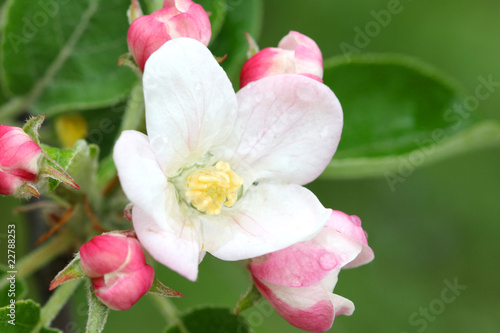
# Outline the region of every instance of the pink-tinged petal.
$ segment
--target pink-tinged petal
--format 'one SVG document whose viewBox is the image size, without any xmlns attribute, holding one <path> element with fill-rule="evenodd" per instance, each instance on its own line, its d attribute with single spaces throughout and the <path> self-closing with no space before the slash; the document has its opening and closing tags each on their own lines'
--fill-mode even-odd
<svg viewBox="0 0 500 333">
<path fill-rule="evenodd" d="M 16 193 L 24 183 L 36 181 L 39 170 L 42 153 L 41 148 L 20 128 L 3 125 L 0 125 L 0 194 L 5 195 L 10 195 Z"/>
<path fill-rule="evenodd" d="M 186 12 L 174 16 L 168 20 L 168 30 L 172 38 L 186 37 L 198 40 L 207 47 L 211 37 L 211 25 L 207 14 L 201 5 L 193 3 Z"/>
<path fill-rule="evenodd" d="M 208 45 L 211 35 L 211 28 L 208 14 L 204 11 L 203 7 L 190 1 L 165 1 L 165 8 L 156 11 L 149 15 L 144 15 L 139 17 L 132 22 L 127 35 L 127 42 L 129 48 L 141 70 L 144 71 L 144 67 L 146 62 L 152 53 L 159 49 L 164 43 L 174 38 L 185 37 L 196 39 L 205 45 Z"/>
<path fill-rule="evenodd" d="M 144 71 L 145 64 L 150 55 L 161 47 L 164 43 L 172 38 L 169 33 L 165 24 L 157 19 L 155 16 L 149 15 L 143 15 L 133 21 L 128 31 L 127 38 L 128 47 L 135 59 L 141 71 Z"/>
<path fill-rule="evenodd" d="M 240 75 L 240 89 L 249 83 L 263 78 L 267 76 L 281 74 L 291 74 L 296 73 L 295 66 L 293 59 L 293 52 L 276 48 L 265 48 L 257 53 L 249 59 L 247 60 L 242 69 Z"/>
<path fill-rule="evenodd" d="M 282 249 L 303 240 L 312 238 L 324 225 L 331 212 L 324 208 L 315 195 L 305 188 L 297 185 L 273 184 L 260 183 L 256 186 L 252 185 L 237 203 L 225 213 L 215 217 L 203 216 L 203 247 L 213 255 L 224 260 L 240 260 L 254 257 Z"/>
<path fill-rule="evenodd" d="M 289 50 L 294 50 L 294 56 L 296 73 L 301 74 L 307 74 L 317 78 L 321 81 L 323 74 L 323 63 L 321 51 L 315 42 L 310 38 L 302 34 L 295 31 L 290 31 L 290 33 L 281 40 L 278 45 L 278 48 Z"/>
<path fill-rule="evenodd" d="M 148 265 L 146 265 L 141 269 L 126 275 L 114 276 L 110 278 L 115 280 L 113 281 L 105 281 L 109 277 L 91 279 L 95 290 L 95 295 L 106 305 L 112 309 L 117 310 L 127 310 L 140 299 L 143 295 L 147 293 L 151 287 L 154 280 L 154 271 L 152 267 Z"/>
<path fill-rule="evenodd" d="M 343 123 L 341 106 L 335 95 L 327 86 L 299 75 L 273 75 L 251 83 L 238 92 L 239 114 L 232 137 L 225 144 L 227 149 L 225 159 L 237 173 L 241 170 L 249 170 L 258 181 L 262 179 L 275 179 L 281 181 L 302 184 L 310 182 L 319 176 L 330 162 L 339 142 Z"/>
<path fill-rule="evenodd" d="M 127 237 L 128 247 L 128 254 L 125 262 L 119 271 L 122 273 L 128 273 L 133 272 L 137 270 L 142 269 L 146 264 L 144 253 L 141 245 L 138 240 L 134 237 Z"/>
<path fill-rule="evenodd" d="M 133 237 L 129 237 L 124 234 L 116 233 L 110 233 L 101 235 L 95 237 L 80 247 L 80 262 L 85 275 L 93 278 L 119 271 L 122 274 L 136 271 L 143 268 L 146 264 L 144 254 L 141 246 L 137 239 Z"/>
<path fill-rule="evenodd" d="M 159 223 L 167 223 L 161 221 L 167 221 L 166 203 L 175 199 L 175 191 L 172 184 L 167 181 L 167 177 L 160 167 L 151 147 L 147 136 L 137 131 L 124 131 L 119 138 L 114 147 L 113 156 L 122 188 L 129 200 L 136 206 L 147 212 L 153 219 Z"/>
<path fill-rule="evenodd" d="M 143 80 L 146 111 L 146 120 L 149 139 L 154 152 L 162 168 L 169 176 L 179 169 L 197 161 L 207 153 L 210 147 L 224 143 L 232 131 L 236 115 L 237 104 L 235 95 L 231 84 L 227 76 L 208 49 L 198 41 L 187 38 L 177 38 L 166 43 L 150 57 L 146 64 Z"/>
<path fill-rule="evenodd" d="M 244 63 L 240 76 L 240 89 L 249 83 L 263 78 L 267 76 L 281 74 L 298 74 L 306 76 L 322 83 L 323 69 L 323 63 L 321 51 L 315 42 L 311 38 L 294 31 L 292 31 L 281 40 L 277 48 L 266 48 L 258 52 Z"/>
<path fill-rule="evenodd" d="M 191 225 L 189 221 L 179 212 L 179 208 L 172 207 L 174 210 L 169 218 L 176 219 L 175 223 L 179 223 L 182 227 L 180 231 L 176 231 L 170 228 L 168 222 L 161 226 L 154 221 L 152 217 L 137 206 L 133 207 L 133 224 L 139 240 L 144 247 L 151 255 L 154 259 L 190 280 L 195 281 L 198 273 L 198 265 L 204 254 L 201 248 L 195 226 Z"/>
<path fill-rule="evenodd" d="M 38 173 L 38 160 L 42 153 L 41 148 L 20 128 L 3 125 L 0 125 L 0 167 L 16 169 L 21 169 L 29 173 Z"/>
<path fill-rule="evenodd" d="M 125 263 L 128 255 L 129 255 L 129 243 L 126 236 L 122 235 L 109 235 L 101 235 L 93 237 L 91 240 L 81 246 L 80 250 L 81 264 L 83 270 L 86 275 L 92 278 L 101 276 L 115 271 Z M 143 257 L 142 250 L 142 249 L 139 250 Z"/>
<path fill-rule="evenodd" d="M 307 287 L 296 288 L 272 285 L 254 278 L 255 284 L 261 293 L 282 317 L 292 325 L 301 329 L 311 332 L 324 332 L 328 330 L 332 327 L 334 318 L 334 308 L 328 292 L 319 284 Z"/>
<path fill-rule="evenodd" d="M 358 256 L 348 263 L 346 264 L 344 268 L 353 268 L 371 262 L 374 258 L 374 252 L 368 245 L 365 232 L 362 228 L 360 218 L 354 215 L 348 215 L 340 211 L 336 211 L 334 210 L 327 224 L 328 227 L 336 230 L 346 237 L 348 237 L 362 245 L 362 249 Z"/>
<path fill-rule="evenodd" d="M 328 227 L 324 227 L 313 239 L 295 244 L 285 249 L 268 254 L 258 258 L 253 259 L 249 267 L 253 275 L 258 278 L 267 282 L 278 285 L 294 287 L 300 287 L 312 285 L 332 275 L 332 271 L 338 272 L 345 264 L 353 260 L 361 252 L 361 245 L 357 242 Z M 333 290 L 334 284 L 324 287 L 328 290 Z"/>
</svg>

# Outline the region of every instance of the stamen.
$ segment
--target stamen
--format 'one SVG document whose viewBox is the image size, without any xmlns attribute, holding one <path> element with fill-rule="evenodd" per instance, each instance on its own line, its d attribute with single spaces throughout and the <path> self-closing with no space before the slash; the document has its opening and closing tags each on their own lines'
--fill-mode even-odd
<svg viewBox="0 0 500 333">
<path fill-rule="evenodd" d="M 194 207 L 200 211 L 210 215 L 216 215 L 220 214 L 223 205 L 227 207 L 232 207 L 236 202 L 238 198 L 238 192 L 243 183 L 243 179 L 233 171 L 228 163 L 219 160 L 214 166 L 193 171 L 186 179 L 186 184 L 187 190 L 185 194 L 187 198 Z"/>
</svg>

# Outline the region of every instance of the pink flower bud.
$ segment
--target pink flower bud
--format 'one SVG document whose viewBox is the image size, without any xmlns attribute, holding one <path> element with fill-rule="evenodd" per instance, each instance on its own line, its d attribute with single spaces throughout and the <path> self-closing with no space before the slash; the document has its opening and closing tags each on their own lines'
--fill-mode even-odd
<svg viewBox="0 0 500 333">
<path fill-rule="evenodd" d="M 289 31 L 291 32 L 280 41 L 277 48 L 266 48 L 253 55 L 245 64 L 242 69 L 240 76 L 240 86 L 241 88 L 253 81 L 255 81 L 270 75 L 283 74 L 301 74 L 312 78 L 322 83 L 323 69 L 323 63 L 321 51 L 315 42 L 307 36 L 294 31 Z"/>
<path fill-rule="evenodd" d="M 354 310 L 354 304 L 349 300 L 333 293 L 341 268 L 352 267 L 367 263 L 373 259 L 373 252 L 367 244 L 365 233 L 361 227 L 361 222 L 357 216 L 350 216 L 339 211 L 333 211 L 327 224 L 313 239 L 293 245 L 285 249 L 252 259 L 249 268 L 252 274 L 255 284 L 261 293 L 284 319 L 298 328 L 312 332 L 323 332 L 330 329 L 336 316 L 341 315 L 351 315 Z"/>
<path fill-rule="evenodd" d="M 82 246 L 80 250 L 81 264 L 82 269 L 87 276 L 91 278 L 95 293 L 98 298 L 111 309 L 118 310 L 127 310 L 149 291 L 154 281 L 154 271 L 152 267 L 146 264 L 144 254 L 140 244 L 136 238 L 120 234 L 109 233 L 97 236 L 93 238 Z"/>
<path fill-rule="evenodd" d="M 36 182 L 39 170 L 42 153 L 41 148 L 21 128 L 0 125 L 0 194 L 7 195 L 17 194 L 22 186 L 28 182 Z"/>
<path fill-rule="evenodd" d="M 210 40 L 211 34 L 211 27 L 208 15 L 201 5 L 197 4 L 190 0 L 165 0 L 163 9 L 154 12 L 150 15 L 143 15 L 133 21 L 128 31 L 127 40 L 129 48 L 142 72 L 146 62 L 150 55 L 166 42 L 172 39 L 180 37 L 186 37 L 195 39 L 207 46 Z"/>
</svg>

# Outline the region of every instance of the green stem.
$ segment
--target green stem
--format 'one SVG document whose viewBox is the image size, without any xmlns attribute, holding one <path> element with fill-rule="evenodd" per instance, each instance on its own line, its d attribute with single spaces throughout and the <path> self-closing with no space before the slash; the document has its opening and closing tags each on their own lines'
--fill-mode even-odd
<svg viewBox="0 0 500 333">
<path fill-rule="evenodd" d="M 133 88 L 128 99 L 124 113 L 121 122 L 120 128 L 118 134 L 119 136 L 125 130 L 139 130 L 145 127 L 145 115 L 144 96 L 142 84 L 140 81 Z M 117 172 L 111 155 L 104 158 L 100 164 L 97 180 L 97 187 L 101 190 L 105 188 L 112 180 L 116 176 Z"/>
<path fill-rule="evenodd" d="M 52 321 L 73 294 L 82 281 L 81 278 L 80 280 L 76 280 L 65 283 L 57 288 L 53 293 L 47 302 L 41 310 L 40 319 L 37 325 L 32 331 L 31 333 L 35 333 L 39 332 L 42 327 L 45 327 L 50 325 Z"/>
<path fill-rule="evenodd" d="M 17 266 L 17 277 L 22 278 L 27 277 L 51 261 L 70 248 L 73 244 L 73 239 L 67 234 L 61 233 L 56 235 L 20 260 Z"/>
<path fill-rule="evenodd" d="M 16 266 L 17 273 L 16 275 L 19 279 L 27 277 L 51 261 L 69 248 L 73 243 L 73 239 L 65 234 L 62 233 L 55 236 L 45 243 L 37 248 L 19 261 Z M 0 290 L 8 284 L 8 280 L 4 279 L 0 281 Z"/>
<path fill-rule="evenodd" d="M 139 83 L 135 85 L 130 94 L 122 119 L 119 134 L 125 130 L 138 130 L 143 126 L 145 117 L 145 113 L 144 96 L 142 84 L 140 81 Z"/>
<path fill-rule="evenodd" d="M 179 319 L 177 308 L 173 304 L 169 298 L 162 296 L 156 295 L 152 295 L 155 302 L 162 315 L 165 317 L 168 325 L 177 325 L 181 333 L 189 333 L 183 322 Z"/>
</svg>

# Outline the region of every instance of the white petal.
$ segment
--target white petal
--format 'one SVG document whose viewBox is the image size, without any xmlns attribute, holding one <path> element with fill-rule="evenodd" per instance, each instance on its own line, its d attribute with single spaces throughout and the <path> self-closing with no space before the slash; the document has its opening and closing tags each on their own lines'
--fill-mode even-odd
<svg viewBox="0 0 500 333">
<path fill-rule="evenodd" d="M 340 315 L 344 315 L 348 316 L 352 315 L 355 309 L 354 303 L 348 299 L 343 297 L 336 294 L 330 294 L 330 297 L 334 307 L 335 313 L 335 317 L 339 316 Z"/>
<path fill-rule="evenodd" d="M 147 136 L 137 131 L 124 131 L 119 138 L 115 145 L 113 155 L 118 174 L 122 188 L 129 200 L 136 206 L 149 213 L 155 220 L 160 221 L 165 220 L 165 207 L 168 201 L 167 195 L 173 196 L 172 185 L 167 182 L 167 177 L 161 169 L 149 143 Z"/>
<path fill-rule="evenodd" d="M 178 38 L 167 42 L 158 50 L 152 54 L 146 63 L 143 79 L 146 111 L 146 122 L 149 139 L 162 169 L 170 176 L 178 169 L 197 160 L 206 153 L 211 146 L 223 143 L 231 133 L 236 115 L 236 99 L 234 91 L 228 77 L 207 48 L 197 40 L 186 38 Z"/>
<path fill-rule="evenodd" d="M 261 184 L 251 187 L 235 205 L 226 214 L 214 217 L 204 216 L 202 222 L 204 249 L 223 260 L 239 260 L 251 258 L 282 249 L 300 241 L 312 238 L 326 223 L 331 211 L 324 208 L 314 194 L 305 188 L 297 185 L 267 184 Z"/>
<path fill-rule="evenodd" d="M 139 240 L 144 247 L 151 255 L 154 259 L 192 281 L 196 280 L 198 272 L 198 264 L 202 260 L 204 253 L 200 253 L 200 248 L 196 228 L 187 224 L 182 228 L 181 232 L 177 232 L 168 227 L 169 223 L 161 226 L 151 217 L 138 207 L 134 205 L 133 212 L 133 222 L 135 230 Z M 177 218 L 177 215 L 172 218 Z"/>
<path fill-rule="evenodd" d="M 325 85 L 301 75 L 273 75 L 251 83 L 240 90 L 237 94 L 239 107 L 237 123 L 231 139 L 227 141 L 226 158 L 235 170 L 246 169 L 246 173 L 253 173 L 257 179 L 273 178 L 292 183 L 303 184 L 310 182 L 319 176 L 330 162 L 339 142 L 343 123 L 340 103 L 332 91 Z"/>
</svg>

